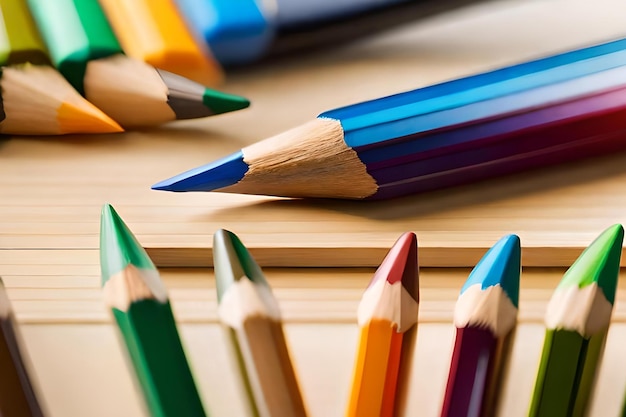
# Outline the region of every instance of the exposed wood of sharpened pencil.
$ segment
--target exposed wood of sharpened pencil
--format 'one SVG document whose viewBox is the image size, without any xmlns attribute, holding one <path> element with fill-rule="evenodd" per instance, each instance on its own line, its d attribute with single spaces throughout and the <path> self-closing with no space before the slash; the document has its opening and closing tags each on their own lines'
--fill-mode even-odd
<svg viewBox="0 0 626 417">
<path fill-rule="evenodd" d="M 414 233 L 405 233 L 399 238 L 381 264 L 365 292 L 359 305 L 358 318 L 360 331 L 350 396 L 345 415 L 349 417 L 391 417 L 397 414 L 407 402 L 409 374 L 411 370 L 414 345 L 416 336 L 419 296 L 419 288 L 417 258 L 417 241 Z"/>
<path fill-rule="evenodd" d="M 102 212 L 101 227 L 101 264 L 103 289 L 106 303 L 111 309 L 123 337 L 146 403 L 152 415 L 162 417 L 204 417 L 205 412 L 180 340 L 165 286 L 161 282 L 158 272 L 143 249 L 138 243 L 132 233 L 110 205 L 105 205 Z"/>
<path fill-rule="evenodd" d="M 503 365 L 507 358 L 511 344 L 511 336 L 516 323 L 518 305 L 521 264 L 521 252 L 519 236 L 509 235 L 499 240 L 483 257 L 472 271 L 462 290 L 455 308 L 454 319 L 457 331 L 446 389 L 441 413 L 441 417 L 477 417 L 493 415 L 496 405 Z"/>
<path fill-rule="evenodd" d="M 260 269 L 243 244 L 232 232 L 218 230 L 214 236 L 214 257 L 220 319 L 230 335 L 231 347 L 238 359 L 239 372 L 242 378 L 241 385 L 252 414 L 262 417 L 283 416 L 306 417 L 306 411 L 282 327 L 282 321 L 278 305 Z"/>
<path fill-rule="evenodd" d="M 216 86 L 223 80 L 223 74 L 219 65 L 213 58 L 206 44 L 201 39 L 196 39 L 183 20 L 173 0 L 101 0 L 100 2 L 126 54 L 156 67 L 188 78 L 208 86 Z"/>
<path fill-rule="evenodd" d="M 188 79 L 152 67 L 145 63 L 123 55 L 122 50 L 97 0 L 58 0 L 54 1 L 28 0 L 34 18 L 49 49 L 53 63 L 79 92 L 125 127 L 148 126 L 180 119 L 204 117 L 236 110 L 247 107 L 250 103 L 244 98 L 212 90 Z"/>
<path fill-rule="evenodd" d="M 580 256 L 565 274 L 555 291 L 548 305 L 546 316 L 546 334 L 534 391 L 530 406 L 529 417 L 579 417 L 585 414 L 595 378 L 598 362 L 603 350 L 612 312 L 619 272 L 619 267 L 624 231 L 622 225 L 615 225 L 605 230 Z"/>
<path fill-rule="evenodd" d="M 2 102 L 5 118 L 0 124 L 0 132 L 7 134 L 34 135 L 50 135 L 80 133 L 108 133 L 119 132 L 123 130 L 116 122 L 78 94 L 64 78 L 55 70 L 51 67 L 25 64 L 3 67 L 0 82 L 2 93 Z"/>
<path fill-rule="evenodd" d="M 4 417 L 44 417 L 44 412 L 37 397 L 36 390 L 30 375 L 30 366 L 13 312 L 3 283 L 0 278 L 0 404 L 0 414 Z"/>
</svg>

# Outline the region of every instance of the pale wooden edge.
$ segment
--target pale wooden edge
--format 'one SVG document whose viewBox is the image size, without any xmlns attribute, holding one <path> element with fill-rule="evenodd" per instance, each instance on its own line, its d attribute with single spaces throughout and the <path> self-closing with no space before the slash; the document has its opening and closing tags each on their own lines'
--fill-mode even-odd
<svg viewBox="0 0 626 417">
<path fill-rule="evenodd" d="M 337 248 L 329 247 L 280 247 L 270 248 L 248 247 L 249 251 L 261 267 L 378 267 L 390 249 L 390 247 L 362 247 Z M 489 248 L 485 247 L 423 247 L 418 248 L 419 267 L 474 267 Z M 157 267 L 212 267 L 212 248 L 154 247 L 146 246 L 146 250 Z M 522 267 L 570 267 L 586 247 L 581 246 L 563 247 L 537 247 L 522 247 Z M 621 266 L 626 266 L 626 249 L 622 250 Z"/>
</svg>

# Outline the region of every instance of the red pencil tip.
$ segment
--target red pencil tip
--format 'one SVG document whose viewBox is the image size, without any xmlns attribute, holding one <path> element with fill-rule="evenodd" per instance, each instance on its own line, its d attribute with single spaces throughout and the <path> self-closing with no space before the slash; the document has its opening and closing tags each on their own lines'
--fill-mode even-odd
<svg viewBox="0 0 626 417">
<path fill-rule="evenodd" d="M 377 270 L 370 284 L 370 286 L 379 280 L 384 279 L 391 284 L 401 281 L 402 285 L 415 300 L 419 302 L 419 287 L 417 253 L 417 238 L 414 232 L 406 232 L 397 240 L 384 259 Z"/>
</svg>

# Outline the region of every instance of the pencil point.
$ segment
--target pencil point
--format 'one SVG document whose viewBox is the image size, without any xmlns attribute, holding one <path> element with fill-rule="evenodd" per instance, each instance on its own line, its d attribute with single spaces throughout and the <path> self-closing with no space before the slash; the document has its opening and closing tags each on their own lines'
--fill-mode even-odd
<svg viewBox="0 0 626 417">
<path fill-rule="evenodd" d="M 57 112 L 57 119 L 59 123 L 61 131 L 65 133 L 114 133 L 123 132 L 124 130 L 119 124 L 96 107 L 85 101 L 80 107 L 66 102 L 62 103 Z"/>
<path fill-rule="evenodd" d="M 520 240 L 517 235 L 511 234 L 502 238 L 491 247 L 480 260 L 473 269 L 461 290 L 462 295 L 471 285 L 481 284 L 481 288 L 484 289 L 491 286 L 500 285 L 515 307 L 518 307 L 520 274 L 521 270 L 521 249 Z"/>
<path fill-rule="evenodd" d="M 417 252 L 417 238 L 414 232 L 406 232 L 397 240 L 381 263 L 374 276 L 369 286 L 373 285 L 378 280 L 384 279 L 391 284 L 401 281 L 402 285 L 415 300 L 419 302 L 419 288 L 418 275 Z"/>
<path fill-rule="evenodd" d="M 583 288 L 595 282 L 602 290 L 604 295 L 612 305 L 614 301 L 616 289 L 619 273 L 623 239 L 624 237 L 624 230 L 622 224 L 615 224 L 604 231 L 589 245 L 566 272 L 558 287 L 559 288 L 574 286 Z"/>
<path fill-rule="evenodd" d="M 148 255 L 130 230 L 110 204 L 105 204 L 102 209 L 101 215 L 100 242 L 100 258 L 102 281 L 103 286 L 111 276 L 123 270 L 130 264 L 135 266 L 140 269 L 156 269 Z"/>
<path fill-rule="evenodd" d="M 246 108 L 250 106 L 250 102 L 247 98 L 240 96 L 230 94 L 219 91 L 206 88 L 203 97 L 203 102 L 205 106 L 212 110 L 213 114 L 220 114 L 234 111 Z"/>
<path fill-rule="evenodd" d="M 213 253 L 214 267 L 216 279 L 216 287 L 219 301 L 230 285 L 242 279 L 246 278 L 255 283 L 268 286 L 261 269 L 256 262 L 247 249 L 236 235 L 228 230 L 220 229 L 214 234 L 213 245 Z"/>
<path fill-rule="evenodd" d="M 176 120 L 192 119 L 210 116 L 243 109 L 249 106 L 249 101 L 242 97 L 225 93 L 215 90 L 207 88 L 199 83 L 170 72 L 157 69 L 157 72 L 168 89 L 167 96 L 168 100 L 168 104 L 176 116 Z"/>
<path fill-rule="evenodd" d="M 159 190 L 176 192 L 199 191 L 211 191 L 235 184 L 241 180 L 248 170 L 248 165 L 244 162 L 242 152 L 239 151 L 231 155 L 206 165 L 196 168 L 160 182 L 152 186 L 152 189 Z"/>
</svg>

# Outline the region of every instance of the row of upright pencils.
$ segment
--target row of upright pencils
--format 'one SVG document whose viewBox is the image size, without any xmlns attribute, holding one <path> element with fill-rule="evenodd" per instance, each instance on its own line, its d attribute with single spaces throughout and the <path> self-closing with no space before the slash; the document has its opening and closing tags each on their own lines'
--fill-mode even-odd
<svg viewBox="0 0 626 417">
<path fill-rule="evenodd" d="M 208 56 L 196 47 L 191 35 L 184 31 L 182 23 L 177 27 L 175 15 L 168 16 L 168 28 L 157 31 L 150 41 L 161 46 L 161 53 L 151 58 L 137 59 L 123 49 L 99 0 L 1 0 L 0 37 L 1 94 L 0 133 L 11 134 L 42 134 L 95 133 L 119 132 L 123 129 L 157 125 L 175 120 L 204 117 L 246 108 L 249 104 L 247 99 L 205 87 L 217 84 L 221 78 L 221 72 L 216 64 L 211 64 Z M 177 43 L 176 53 L 169 53 L 164 39 Z M 178 74 L 190 73 L 190 69 L 195 71 L 193 80 Z M 148 61 L 154 61 L 159 67 L 149 66 Z"/>
<path fill-rule="evenodd" d="M 196 417 L 209 415 L 196 386 L 177 328 L 166 289 L 154 264 L 128 227 L 110 205 L 105 205 L 102 212 L 100 257 L 104 298 L 116 321 L 150 415 L 160 417 Z M 565 273 L 547 306 L 545 339 L 528 416 L 533 417 L 585 416 L 609 328 L 617 286 L 624 231 L 622 225 L 613 225 L 598 236 Z M 220 230 L 214 234 L 213 250 L 219 317 L 225 329 L 239 379 L 240 397 L 249 415 L 263 417 L 308 415 L 283 330 L 279 306 L 260 268 L 239 238 L 230 231 Z M 473 269 L 461 290 L 454 312 L 454 324 L 457 329 L 441 412 L 441 417 L 474 416 L 493 416 L 496 412 L 502 380 L 516 328 L 521 270 L 521 244 L 517 235 L 507 235 L 494 244 Z M 419 276 L 417 237 L 409 231 L 400 237 L 376 271 L 359 304 L 357 315 L 360 330 L 350 393 L 345 412 L 345 417 L 362 417 L 412 415 L 406 408 L 417 338 L 419 301 Z M 28 363 L 4 288 L 0 286 L 0 358 L 4 372 L 0 382 L 0 412 L 4 417 L 45 416 L 43 408 L 29 377 Z"/>
</svg>

